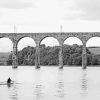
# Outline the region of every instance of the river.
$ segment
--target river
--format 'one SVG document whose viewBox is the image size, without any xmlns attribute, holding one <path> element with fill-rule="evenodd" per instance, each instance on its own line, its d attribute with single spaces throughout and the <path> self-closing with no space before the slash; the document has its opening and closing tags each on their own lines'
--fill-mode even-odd
<svg viewBox="0 0 100 100">
<path fill-rule="evenodd" d="M 100 100 L 100 67 L 94 67 L 96 66 L 90 67 L 88 67 L 87 70 L 82 70 L 82 68 L 80 67 L 64 67 L 62 70 L 57 67 L 49 67 L 51 66 L 43 67 L 42 65 L 40 69 L 35 69 L 34 66 L 20 66 L 16 69 L 12 69 L 12 67 L 10 66 L 0 66 L 0 82 L 2 82 L 6 81 L 8 77 L 12 77 L 10 78 L 15 81 L 15 84 L 9 85 L 11 86 L 4 85 L 0 85 L 0 100 Z"/>
</svg>

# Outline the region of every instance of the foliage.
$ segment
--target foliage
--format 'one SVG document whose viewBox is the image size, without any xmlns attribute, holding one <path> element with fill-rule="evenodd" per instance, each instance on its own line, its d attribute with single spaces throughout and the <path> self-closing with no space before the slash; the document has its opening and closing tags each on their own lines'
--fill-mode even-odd
<svg viewBox="0 0 100 100">
<path fill-rule="evenodd" d="M 73 46 L 69 45 L 63 45 L 63 64 L 66 65 L 82 65 L 82 50 L 83 46 L 81 44 L 80 46 L 76 44 L 72 45 Z M 59 63 L 59 52 L 60 48 L 59 46 L 51 47 L 48 46 L 47 48 L 45 45 L 40 45 L 40 64 L 43 65 L 58 65 Z M 35 52 L 36 50 L 35 49 L 37 48 L 33 47 L 27 46 L 29 47 L 27 47 L 22 50 L 18 52 L 18 64 L 21 65 L 35 65 Z M 87 65 L 96 65 L 100 64 L 99 60 L 98 60 L 100 57 L 92 54 L 88 49 L 89 48 L 86 48 L 87 56 Z M 12 55 L 11 53 L 7 61 L 7 64 L 10 65 L 12 64 Z"/>
</svg>

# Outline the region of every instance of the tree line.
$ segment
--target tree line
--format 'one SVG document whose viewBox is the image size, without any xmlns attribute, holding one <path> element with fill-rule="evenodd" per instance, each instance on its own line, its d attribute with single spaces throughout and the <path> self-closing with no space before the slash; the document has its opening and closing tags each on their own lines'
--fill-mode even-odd
<svg viewBox="0 0 100 100">
<path fill-rule="evenodd" d="M 82 65 L 82 50 L 83 46 L 81 45 L 73 44 L 75 45 L 63 45 L 63 64 L 66 65 Z M 43 44 L 44 45 L 40 45 L 40 64 L 43 65 L 58 65 L 59 63 L 59 53 L 60 47 L 58 46 L 51 47 L 49 46 L 47 47 Z M 34 47 L 29 46 L 27 47 L 26 47 L 20 51 L 18 51 L 18 65 L 35 65 L 35 52 L 36 48 Z M 86 48 L 87 58 L 87 65 L 99 65 L 100 63 L 99 59 L 100 57 L 100 56 L 92 54 L 89 50 L 90 49 Z M 12 65 L 12 53 L 11 53 L 8 58 L 7 61 L 7 65 Z"/>
</svg>

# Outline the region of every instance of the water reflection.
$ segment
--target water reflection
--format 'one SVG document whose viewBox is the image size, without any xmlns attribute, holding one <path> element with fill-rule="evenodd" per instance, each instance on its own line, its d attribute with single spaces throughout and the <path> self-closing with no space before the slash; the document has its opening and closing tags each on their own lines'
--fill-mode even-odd
<svg viewBox="0 0 100 100">
<path fill-rule="evenodd" d="M 34 90 L 35 94 L 34 92 L 35 98 L 37 100 L 43 97 L 42 90 L 42 85 L 38 84 L 35 86 L 35 92 Z"/>
<path fill-rule="evenodd" d="M 7 87 L 9 88 L 14 84 L 7 84 Z"/>
<path fill-rule="evenodd" d="M 9 85 L 9 87 L 7 84 L 9 96 L 11 100 L 18 100 L 18 91 L 17 93 L 18 89 L 17 85 L 11 85 L 13 84 Z"/>
<path fill-rule="evenodd" d="M 18 84 L 7 84 L 8 92 L 10 99 L 11 100 L 18 100 Z M 13 69 L 13 71 L 12 69 L 10 75 L 11 73 L 11 79 L 16 82 L 18 82 L 17 78 L 18 70 Z"/>
<path fill-rule="evenodd" d="M 35 73 L 35 79 L 34 88 L 33 86 L 34 91 L 33 95 L 34 97 L 32 98 L 35 98 L 37 100 L 43 98 L 43 91 L 42 90 L 43 88 L 41 80 L 41 75 L 40 71 L 42 70 L 36 70 Z"/>
<path fill-rule="evenodd" d="M 94 73 L 97 75 L 95 76 L 100 76 L 100 68 L 89 68 L 86 70 L 82 70 L 78 67 L 72 68 L 71 66 L 70 68 L 66 67 L 62 70 L 60 70 L 54 67 L 44 67 L 38 70 L 36 70 L 31 67 L 25 68 L 27 67 L 23 67 L 16 70 L 8 69 L 8 67 L 4 69 L 0 69 L 0 81 L 2 82 L 6 80 L 9 77 L 17 83 L 19 84 L 13 84 L 9 86 L 5 85 L 0 85 L 0 100 L 84 100 L 92 100 L 94 99 L 99 100 L 100 98 L 100 80 L 95 79 Z M 97 72 L 98 70 L 98 74 Z"/>
<path fill-rule="evenodd" d="M 64 90 L 64 85 L 63 74 L 63 70 L 61 70 L 59 69 L 58 71 L 57 84 L 56 83 L 57 87 L 57 95 L 55 95 L 61 98 L 64 98 L 65 95 Z"/>
<path fill-rule="evenodd" d="M 81 91 L 82 89 L 81 94 L 83 97 L 86 97 L 88 93 L 87 90 L 87 86 L 88 88 L 87 84 L 88 80 L 87 79 L 87 73 L 84 69 L 82 72 L 81 83 Z"/>
</svg>

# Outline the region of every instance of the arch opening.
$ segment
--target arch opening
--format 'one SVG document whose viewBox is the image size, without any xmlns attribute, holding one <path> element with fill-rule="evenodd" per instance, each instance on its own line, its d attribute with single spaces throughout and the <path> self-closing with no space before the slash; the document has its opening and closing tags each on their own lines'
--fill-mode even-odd
<svg viewBox="0 0 100 100">
<path fill-rule="evenodd" d="M 93 37 L 91 38 L 87 41 L 86 46 L 89 52 L 87 55 L 87 65 L 96 66 L 96 65 L 100 65 L 100 37 Z"/>
<path fill-rule="evenodd" d="M 19 51 L 29 46 L 34 47 L 36 47 L 36 43 L 35 42 L 32 38 L 28 37 L 23 37 L 25 38 L 20 39 L 17 45 L 18 49 L 18 51 Z"/>
<path fill-rule="evenodd" d="M 9 65 L 10 59 L 9 58 L 12 53 L 13 49 L 13 44 L 11 40 L 9 38 L 3 37 L 4 38 L 0 38 L 0 65 Z M 11 59 L 12 61 L 12 58 Z"/>
<path fill-rule="evenodd" d="M 45 44 L 46 48 L 48 46 L 52 47 L 57 46 L 59 46 L 59 43 L 57 39 L 53 37 L 46 37 L 41 40 L 40 45 L 41 45 Z"/>
<path fill-rule="evenodd" d="M 82 47 L 83 44 L 81 40 L 79 38 L 75 37 L 70 37 L 66 39 L 63 44 L 63 64 L 66 65 L 73 66 L 71 65 L 75 66 L 78 65 L 76 66 L 81 66 L 82 64 L 82 51 L 83 45 Z"/>
<path fill-rule="evenodd" d="M 29 37 L 25 37 L 21 39 L 20 40 L 17 45 L 18 49 L 18 64 L 21 65 L 35 65 L 35 50 L 36 44 L 34 40 L 31 38 Z"/>
<path fill-rule="evenodd" d="M 40 43 L 40 64 L 43 65 L 58 65 L 59 63 L 59 43 L 57 39 L 53 37 L 45 37 Z"/>
</svg>

